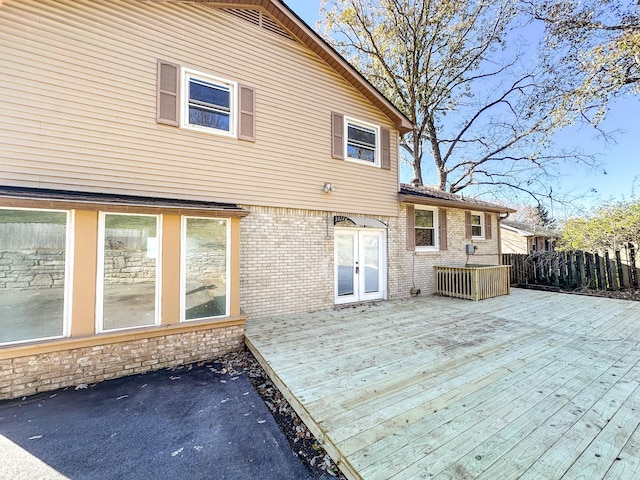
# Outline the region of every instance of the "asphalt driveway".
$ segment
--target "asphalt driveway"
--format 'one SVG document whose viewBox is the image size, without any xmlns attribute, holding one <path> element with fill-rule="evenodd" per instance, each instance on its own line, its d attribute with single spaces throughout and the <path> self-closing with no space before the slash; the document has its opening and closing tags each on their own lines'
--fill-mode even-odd
<svg viewBox="0 0 640 480">
<path fill-rule="evenodd" d="M 11 401 L 0 402 L 0 479 L 127 479 L 146 480 L 179 479 L 246 480 L 250 479 L 299 480 L 312 478 L 308 470 L 293 453 L 284 435 L 245 375 L 234 377 L 218 373 L 216 363 L 196 367 L 166 370 L 113 380 L 75 389 L 71 388 Z"/>
</svg>

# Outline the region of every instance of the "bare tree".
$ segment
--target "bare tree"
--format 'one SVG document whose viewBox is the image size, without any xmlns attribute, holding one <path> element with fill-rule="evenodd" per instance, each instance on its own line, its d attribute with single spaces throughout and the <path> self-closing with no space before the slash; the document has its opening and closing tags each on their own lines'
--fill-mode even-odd
<svg viewBox="0 0 640 480">
<path fill-rule="evenodd" d="M 543 49 L 545 65 L 551 77 L 556 79 L 557 88 L 561 89 L 564 109 L 572 112 L 593 125 L 598 125 L 606 114 L 607 106 L 611 99 L 621 95 L 640 92 L 640 3 L 636 0 L 584 0 L 580 2 L 573 0 L 526 0 L 531 18 L 543 21 L 545 25 L 545 35 Z"/>
<path fill-rule="evenodd" d="M 415 124 L 415 129 L 406 135 L 401 145 L 412 166 L 415 184 L 423 184 L 423 167 L 436 171 L 438 188 L 454 193 L 479 185 L 502 186 L 538 198 L 551 196 L 548 181 L 561 161 L 589 162 L 589 158 L 570 152 L 549 152 L 549 136 L 567 121 L 559 112 L 562 101 L 544 73 L 528 67 L 527 50 L 514 43 L 514 29 L 522 19 L 518 0 L 323 0 L 321 7 L 323 34 L 329 43 L 357 67 L 369 81 L 384 94 Z"/>
</svg>

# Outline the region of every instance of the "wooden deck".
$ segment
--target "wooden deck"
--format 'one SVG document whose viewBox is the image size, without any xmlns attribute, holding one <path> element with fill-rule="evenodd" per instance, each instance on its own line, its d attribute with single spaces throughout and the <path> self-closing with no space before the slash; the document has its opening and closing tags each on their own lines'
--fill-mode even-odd
<svg viewBox="0 0 640 480">
<path fill-rule="evenodd" d="M 517 289 L 512 294 L 479 302 L 439 297 L 425 297 L 247 323 L 247 344 L 298 413 L 350 479 L 523 479 L 536 480 L 565 479 L 639 479 L 640 471 L 640 303 Z"/>
</svg>

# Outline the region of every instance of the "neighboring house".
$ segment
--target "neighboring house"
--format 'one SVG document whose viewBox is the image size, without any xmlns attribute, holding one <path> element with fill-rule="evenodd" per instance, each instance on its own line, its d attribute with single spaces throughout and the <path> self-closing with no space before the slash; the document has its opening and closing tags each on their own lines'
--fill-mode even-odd
<svg viewBox="0 0 640 480">
<path fill-rule="evenodd" d="M 557 231 L 538 225 L 508 220 L 501 221 L 502 240 L 501 247 L 502 253 L 527 254 L 543 251 L 553 251 L 559 235 Z"/>
<path fill-rule="evenodd" d="M 475 202 L 424 187 L 398 186 L 399 136 L 411 129 L 411 123 L 279 0 L 200 1 L 80 0 L 4 0 L 0 5 L 3 34 L 0 38 L 0 92 L 3 114 L 0 124 L 0 366 L 0 399 L 212 358 L 241 345 L 246 318 L 329 308 L 337 304 L 405 297 L 414 286 L 432 293 L 434 264 L 499 263 L 499 215 L 510 210 L 482 202 Z M 471 260 L 465 253 L 467 243 L 478 247 Z"/>
</svg>

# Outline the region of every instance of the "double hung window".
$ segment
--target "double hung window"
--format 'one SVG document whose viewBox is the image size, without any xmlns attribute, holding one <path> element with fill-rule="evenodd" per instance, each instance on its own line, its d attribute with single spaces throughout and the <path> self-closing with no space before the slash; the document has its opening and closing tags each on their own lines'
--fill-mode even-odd
<svg viewBox="0 0 640 480">
<path fill-rule="evenodd" d="M 351 159 L 367 162 L 374 164 L 378 164 L 377 143 L 378 133 L 377 128 L 356 123 L 351 121 L 347 121 L 347 156 Z"/>
<path fill-rule="evenodd" d="M 484 226 L 484 216 L 482 213 L 472 212 L 471 215 L 471 234 L 473 239 L 485 239 Z"/>
<path fill-rule="evenodd" d="M 198 129 L 202 129 L 222 134 L 235 135 L 235 84 L 230 82 L 194 72 L 186 70 L 184 78 L 185 86 L 185 96 L 183 120 L 183 126 Z"/>
<path fill-rule="evenodd" d="M 438 250 L 438 214 L 435 208 L 415 207 L 415 244 L 416 250 Z"/>
<path fill-rule="evenodd" d="M 347 134 L 345 139 L 347 159 L 374 165 L 380 165 L 379 127 L 347 118 L 345 121 Z"/>
</svg>

